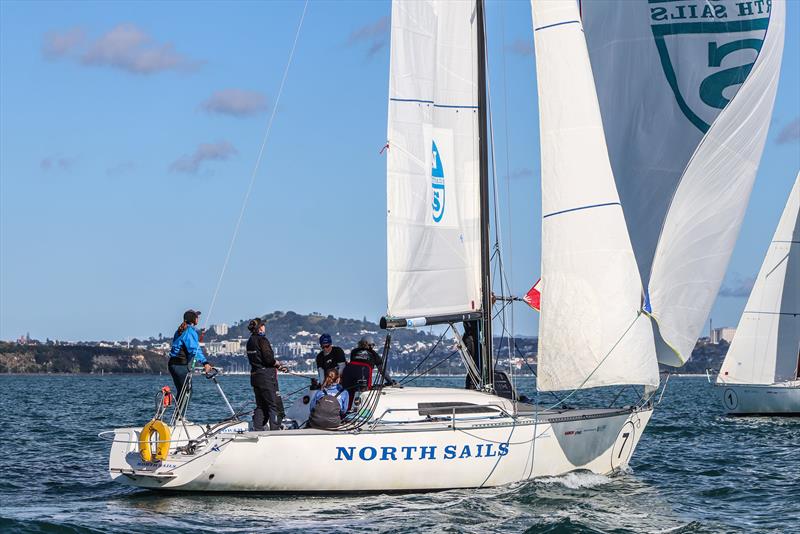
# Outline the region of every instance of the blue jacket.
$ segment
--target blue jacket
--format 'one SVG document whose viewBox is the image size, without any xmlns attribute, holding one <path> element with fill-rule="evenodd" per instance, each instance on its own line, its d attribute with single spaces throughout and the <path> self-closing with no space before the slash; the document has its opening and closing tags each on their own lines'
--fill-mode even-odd
<svg viewBox="0 0 800 534">
<path fill-rule="evenodd" d="M 176 357 L 181 356 L 184 347 L 188 364 L 194 358 L 196 363 L 203 364 L 208 362 L 202 351 L 197 332 L 193 327 L 189 326 L 181 334 L 178 328 L 173 337 L 172 346 L 169 355 L 171 357 Z"/>
<path fill-rule="evenodd" d="M 340 405 L 340 414 L 343 418 L 347 411 L 349 400 L 349 394 L 347 390 L 346 392 L 340 384 L 333 384 L 327 388 L 318 390 L 314 394 L 310 402 L 309 409 L 312 411 L 318 400 L 326 394 L 334 396 L 341 392 L 337 399 Z"/>
</svg>

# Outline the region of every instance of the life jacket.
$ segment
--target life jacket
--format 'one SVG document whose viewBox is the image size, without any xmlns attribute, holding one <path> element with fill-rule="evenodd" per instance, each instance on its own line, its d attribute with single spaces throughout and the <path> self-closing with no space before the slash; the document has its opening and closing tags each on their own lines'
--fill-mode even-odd
<svg viewBox="0 0 800 534">
<path fill-rule="evenodd" d="M 338 398 L 344 390 L 341 390 L 335 395 L 330 394 L 323 388 L 323 396 L 317 400 L 314 407 L 311 411 L 308 423 L 310 427 L 320 429 L 334 429 L 341 425 L 341 406 Z"/>
</svg>

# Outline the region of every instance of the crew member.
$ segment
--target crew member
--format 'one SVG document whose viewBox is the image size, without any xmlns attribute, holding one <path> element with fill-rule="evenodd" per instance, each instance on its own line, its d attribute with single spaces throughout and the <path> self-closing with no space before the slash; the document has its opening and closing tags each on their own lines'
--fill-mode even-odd
<svg viewBox="0 0 800 534">
<path fill-rule="evenodd" d="M 356 348 L 351 351 L 350 361 L 346 366 L 341 378 L 342 385 L 350 394 L 351 403 L 355 392 L 371 388 L 373 371 L 376 366 L 384 379 L 384 385 L 393 385 L 393 382 L 384 366 L 381 356 L 374 350 L 375 342 L 371 336 L 366 336 L 361 338 Z"/>
<path fill-rule="evenodd" d="M 316 358 L 316 362 L 318 370 L 318 379 L 321 384 L 326 378 L 326 372 L 331 369 L 337 369 L 338 373 L 342 373 L 346 364 L 346 357 L 342 348 L 337 346 L 332 346 L 332 338 L 329 334 L 325 333 L 320 336 L 319 341 L 322 350 L 318 354 Z"/>
<path fill-rule="evenodd" d="M 320 389 L 316 391 L 311 399 L 309 406 L 310 411 L 309 424 L 312 428 L 331 429 L 338 427 L 341 423 L 345 416 L 350 402 L 348 393 L 340 384 L 340 377 L 338 371 L 334 368 L 327 371 Z"/>
<path fill-rule="evenodd" d="M 188 364 L 195 363 L 202 364 L 205 372 L 210 373 L 213 369 L 203 353 L 195 327 L 198 323 L 201 312 L 190 309 L 183 314 L 183 321 L 178 327 L 174 335 L 168 361 L 168 368 L 175 384 L 175 399 L 179 398 L 187 376 L 191 371 Z"/>
<path fill-rule="evenodd" d="M 270 431 L 280 429 L 285 414 L 276 371 L 280 370 L 284 372 L 289 370 L 275 359 L 274 352 L 265 334 L 266 328 L 265 324 L 260 317 L 249 321 L 248 330 L 252 333 L 247 343 L 247 355 L 251 368 L 250 381 L 254 390 L 257 407 L 254 411 L 253 420 L 253 430 L 262 432 L 267 425 Z"/>
</svg>

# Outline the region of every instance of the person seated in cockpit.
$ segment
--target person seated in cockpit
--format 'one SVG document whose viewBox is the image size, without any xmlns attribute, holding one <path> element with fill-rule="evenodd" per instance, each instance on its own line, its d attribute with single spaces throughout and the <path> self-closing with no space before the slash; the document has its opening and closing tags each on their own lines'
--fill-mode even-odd
<svg viewBox="0 0 800 534">
<path fill-rule="evenodd" d="M 315 392 L 309 404 L 310 412 L 308 423 L 310 427 L 321 429 L 335 429 L 340 425 L 347 411 L 349 403 L 349 394 L 340 384 L 339 372 L 335 368 L 327 371 L 320 389 Z"/>
<path fill-rule="evenodd" d="M 394 385 L 395 383 L 390 377 L 381 357 L 374 349 L 375 343 L 371 336 L 364 336 L 358 343 L 357 347 L 351 351 L 350 360 L 346 365 L 342 374 L 341 382 L 342 386 L 350 395 L 350 405 L 356 392 L 372 388 L 372 375 L 376 366 L 384 379 L 384 385 Z"/>
</svg>

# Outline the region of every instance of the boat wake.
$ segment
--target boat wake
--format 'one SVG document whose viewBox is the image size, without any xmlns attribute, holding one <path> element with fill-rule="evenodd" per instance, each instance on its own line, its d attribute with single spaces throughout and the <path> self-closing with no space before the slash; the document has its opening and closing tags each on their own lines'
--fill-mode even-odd
<svg viewBox="0 0 800 534">
<path fill-rule="evenodd" d="M 559 485 L 571 489 L 591 488 L 601 486 L 613 482 L 611 477 L 586 471 L 578 471 L 568 473 L 564 475 L 553 477 L 544 477 L 536 480 L 536 483 L 548 485 Z"/>
</svg>

